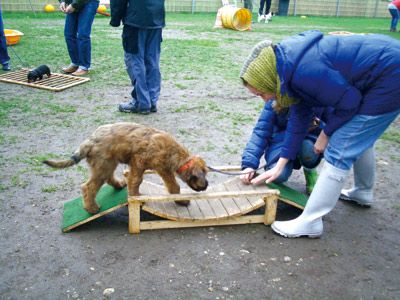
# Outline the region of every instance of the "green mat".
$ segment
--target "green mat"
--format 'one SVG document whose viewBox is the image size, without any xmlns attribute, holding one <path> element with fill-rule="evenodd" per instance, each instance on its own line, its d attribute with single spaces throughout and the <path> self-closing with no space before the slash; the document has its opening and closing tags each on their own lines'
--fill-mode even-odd
<svg viewBox="0 0 400 300">
<path fill-rule="evenodd" d="M 117 190 L 107 184 L 101 188 L 96 197 L 97 202 L 98 202 L 101 208 L 100 212 L 98 214 L 94 215 L 89 214 L 83 207 L 82 197 L 77 198 L 68 202 L 64 204 L 64 212 L 62 226 L 62 232 L 70 231 L 69 230 L 82 224 L 97 218 L 126 204 L 127 204 L 127 192 L 126 187 L 120 190 Z"/>
<path fill-rule="evenodd" d="M 283 198 L 287 199 L 303 207 L 307 204 L 308 197 L 302 193 L 287 186 L 279 183 L 271 183 L 266 185 L 272 189 L 278 189 L 280 192 L 280 197 Z"/>
</svg>

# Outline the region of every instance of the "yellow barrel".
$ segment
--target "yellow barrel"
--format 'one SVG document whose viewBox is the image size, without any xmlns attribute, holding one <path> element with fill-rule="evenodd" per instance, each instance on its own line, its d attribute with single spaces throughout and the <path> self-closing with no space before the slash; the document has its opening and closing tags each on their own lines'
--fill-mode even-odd
<svg viewBox="0 0 400 300">
<path fill-rule="evenodd" d="M 240 31 L 248 30 L 251 24 L 252 17 L 250 12 L 248 9 L 240 8 L 229 6 L 225 6 L 220 9 L 221 11 L 221 15 L 222 23 L 223 27 L 224 27 Z"/>
</svg>

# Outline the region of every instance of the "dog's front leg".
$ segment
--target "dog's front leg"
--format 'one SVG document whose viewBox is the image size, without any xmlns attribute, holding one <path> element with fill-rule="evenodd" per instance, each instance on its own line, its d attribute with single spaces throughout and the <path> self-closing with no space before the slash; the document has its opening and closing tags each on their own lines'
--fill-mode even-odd
<svg viewBox="0 0 400 300">
<path fill-rule="evenodd" d="M 159 175 L 162 179 L 167 188 L 168 192 L 171 194 L 179 194 L 180 192 L 180 187 L 178 183 L 174 174 L 169 172 L 158 172 Z M 190 200 L 183 200 L 179 201 L 174 201 L 178 204 L 186 206 L 190 203 Z"/>
<path fill-rule="evenodd" d="M 134 195 L 138 195 L 140 194 L 139 191 L 140 184 L 142 183 L 143 179 L 144 170 L 138 170 L 131 166 L 128 177 L 128 194 L 134 196 Z"/>
</svg>

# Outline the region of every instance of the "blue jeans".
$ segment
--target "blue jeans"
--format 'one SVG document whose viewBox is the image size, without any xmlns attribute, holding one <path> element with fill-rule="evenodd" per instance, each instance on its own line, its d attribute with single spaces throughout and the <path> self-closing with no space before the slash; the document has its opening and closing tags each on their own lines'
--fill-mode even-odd
<svg viewBox="0 0 400 300">
<path fill-rule="evenodd" d="M 91 63 L 91 40 L 90 36 L 93 22 L 99 3 L 98 1 L 90 1 L 77 11 L 76 13 L 66 14 L 64 33 L 68 51 L 71 61 L 71 66 L 76 66 L 84 70 L 89 70 Z"/>
<path fill-rule="evenodd" d="M 133 53 L 126 53 L 131 57 L 128 57 L 128 62 L 130 59 L 133 72 L 133 76 L 130 78 L 135 78 L 134 88 L 131 93 L 132 97 L 131 103 L 138 106 L 139 109 L 148 109 L 153 106 L 157 106 L 157 104 L 161 89 L 161 74 L 159 66 L 161 50 L 162 34 L 162 29 L 134 29 L 127 34 L 124 38 L 125 47 Z M 126 56 L 124 61 L 127 61 Z"/>
<path fill-rule="evenodd" d="M 396 118 L 400 114 L 400 110 L 386 114 L 375 116 L 357 115 L 351 120 L 346 123 L 332 134 L 328 145 L 325 151 L 324 156 L 325 160 L 334 167 L 344 170 L 349 170 L 355 161 L 368 149 L 373 146 L 376 141 Z"/>
<path fill-rule="evenodd" d="M 272 0 L 260 0 L 259 15 L 263 15 L 263 14 L 267 15 L 270 11 L 271 4 Z M 265 14 L 263 11 L 264 5 L 266 6 L 265 9 Z"/>
<path fill-rule="evenodd" d="M 3 64 L 7 64 L 10 60 L 10 56 L 9 58 L 8 53 L 7 47 L 6 40 L 4 33 L 4 27 L 3 22 L 1 8 L 1 4 L 0 6 L 0 64 L 5 65 Z"/>
<path fill-rule="evenodd" d="M 297 160 L 300 165 L 308 169 L 312 169 L 318 166 L 323 156 L 322 154 L 314 154 L 314 141 L 307 138 L 303 140 L 302 146 L 297 156 Z M 265 156 L 266 162 L 271 162 L 273 163 L 266 168 L 268 169 L 273 168 L 276 164 L 278 159 L 277 155 L 281 152 L 283 141 L 274 144 L 269 147 L 268 151 Z M 277 183 L 282 183 L 287 181 L 291 175 L 294 168 L 299 168 L 295 166 L 296 161 L 290 160 L 285 166 L 281 174 L 274 182 Z"/>
<path fill-rule="evenodd" d="M 388 9 L 392 17 L 391 24 L 391 29 L 396 29 L 399 18 L 399 11 L 395 5 L 390 3 Z"/>
</svg>

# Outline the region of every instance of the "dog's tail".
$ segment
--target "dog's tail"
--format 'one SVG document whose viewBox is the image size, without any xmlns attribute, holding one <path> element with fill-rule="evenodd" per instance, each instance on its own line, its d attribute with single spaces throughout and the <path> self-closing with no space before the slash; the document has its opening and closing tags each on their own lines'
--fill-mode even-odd
<svg viewBox="0 0 400 300">
<path fill-rule="evenodd" d="M 54 168 L 66 168 L 74 165 L 78 163 L 82 158 L 78 155 L 80 154 L 76 153 L 69 158 L 70 159 L 63 160 L 59 160 L 47 159 L 43 161 L 43 163 L 50 166 Z"/>
</svg>

